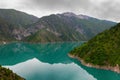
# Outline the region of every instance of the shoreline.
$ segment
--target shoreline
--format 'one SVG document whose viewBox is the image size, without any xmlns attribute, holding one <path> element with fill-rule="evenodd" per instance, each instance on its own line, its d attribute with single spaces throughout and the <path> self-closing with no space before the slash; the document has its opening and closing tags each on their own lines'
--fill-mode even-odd
<svg viewBox="0 0 120 80">
<path fill-rule="evenodd" d="M 82 64 L 88 67 L 90 67 L 98 69 L 108 70 L 113 71 L 119 73 L 120 73 L 120 68 L 118 64 L 117 65 L 113 67 L 114 66 L 104 66 L 94 65 L 90 63 L 87 63 L 83 60 L 77 56 L 69 54 L 68 55 L 69 57 L 79 60 L 81 63 Z"/>
<path fill-rule="evenodd" d="M 50 42 L 33 42 L 21 41 L 0 41 L 0 45 L 3 45 L 13 43 L 17 42 L 26 43 L 37 44 L 41 44 L 42 43 L 42 44 L 55 43 L 62 43 L 67 42 L 65 43 L 70 43 L 73 42 L 71 43 L 79 42 L 83 42 L 83 43 L 87 41 L 60 41 Z"/>
</svg>

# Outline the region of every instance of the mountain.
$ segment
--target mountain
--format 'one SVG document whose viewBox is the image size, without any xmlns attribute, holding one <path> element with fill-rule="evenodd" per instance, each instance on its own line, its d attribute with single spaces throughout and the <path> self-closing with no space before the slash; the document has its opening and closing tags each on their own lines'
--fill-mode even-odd
<svg viewBox="0 0 120 80">
<path fill-rule="evenodd" d="M 31 24 L 37 21 L 38 19 L 38 18 L 32 15 L 30 15 L 26 13 L 12 9 L 0 9 L 0 17 L 5 20 L 7 21 L 5 22 L 7 22 L 14 25 L 19 26 L 17 27 L 22 27 L 26 25 Z"/>
<path fill-rule="evenodd" d="M 0 9 L 0 42 L 2 40 L 7 41 L 16 40 L 14 39 L 20 40 L 21 38 L 21 33 L 24 32 L 25 28 L 26 30 L 26 25 L 31 24 L 32 24 L 38 20 L 38 18 L 32 15 L 27 14 L 23 12 L 12 9 Z"/>
<path fill-rule="evenodd" d="M 12 9 L 0 9 L 0 43 L 5 41 L 6 42 L 17 41 L 34 42 L 46 42 L 71 41 L 85 41 L 90 39 L 96 35 L 97 34 L 105 30 L 110 28 L 112 26 L 116 24 L 115 22 L 107 21 L 98 19 L 84 15 L 77 15 L 73 13 L 69 12 L 68 12 L 61 14 L 54 14 L 47 16 L 41 17 L 43 18 L 38 18 L 32 15 L 30 15 L 26 13 Z"/>
<path fill-rule="evenodd" d="M 86 63 L 89 63 L 90 66 L 90 64 L 94 65 L 95 68 L 97 64 L 97 68 L 99 66 L 100 69 L 102 65 L 103 66 L 105 66 L 101 68 L 105 69 L 107 69 L 105 68 L 118 72 L 120 72 L 120 45 L 119 47 L 120 43 L 120 23 L 116 25 L 108 30 L 106 30 L 103 32 L 99 34 L 81 46 L 76 48 L 70 52 L 70 55 L 78 58 L 82 60 Z"/>
<path fill-rule="evenodd" d="M 26 80 L 22 78 L 14 73 L 10 70 L 2 67 L 0 65 L 0 80 Z"/>
<path fill-rule="evenodd" d="M 5 21 L 1 18 L 0 19 L 0 43 L 2 41 L 6 41 L 6 42 L 10 41 L 14 41 L 15 39 L 15 37 L 14 39 L 12 35 L 12 31 L 15 27 L 16 26 L 12 25 Z"/>
<path fill-rule="evenodd" d="M 109 21 L 101 20 L 94 18 L 84 15 L 77 15 L 73 13 L 68 12 L 61 14 L 60 14 L 53 14 L 49 16 L 45 16 L 41 18 L 35 23 L 29 26 L 29 28 L 26 32 L 30 33 L 31 35 L 25 38 L 24 40 L 30 42 L 46 42 L 63 41 L 82 41 L 80 40 L 84 41 L 88 40 L 95 36 L 97 34 L 109 28 L 117 23 Z"/>
</svg>

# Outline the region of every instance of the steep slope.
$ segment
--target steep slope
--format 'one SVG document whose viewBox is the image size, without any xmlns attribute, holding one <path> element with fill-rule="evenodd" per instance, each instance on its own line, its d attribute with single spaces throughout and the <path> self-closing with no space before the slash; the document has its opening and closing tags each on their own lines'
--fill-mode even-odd
<svg viewBox="0 0 120 80">
<path fill-rule="evenodd" d="M 22 32 L 23 33 L 27 27 L 26 25 L 31 24 L 32 24 L 38 20 L 38 18 L 34 16 L 27 14 L 23 12 L 12 9 L 0 9 L 0 42 L 5 41 L 11 41 L 16 40 L 14 39 L 21 40 L 23 36 Z"/>
<path fill-rule="evenodd" d="M 0 9 L 0 17 L 5 20 L 9 23 L 20 27 L 24 27 L 26 25 L 31 24 L 37 21 L 38 19 L 38 18 L 32 15 L 27 14 L 23 12 L 12 9 Z"/>
<path fill-rule="evenodd" d="M 26 80 L 22 78 L 14 73 L 10 70 L 2 67 L 0 65 L 0 80 Z"/>
<path fill-rule="evenodd" d="M 81 46 L 76 48 L 70 52 L 71 57 L 72 56 L 82 58 L 80 59 L 84 60 L 85 63 L 89 63 L 95 66 L 96 67 L 95 65 L 103 66 L 107 66 L 107 68 L 105 67 L 101 67 L 104 69 L 109 69 L 115 71 L 120 72 L 120 46 L 119 47 L 120 43 L 120 23 L 110 29 L 103 32 L 99 34 L 86 43 Z"/>
<path fill-rule="evenodd" d="M 53 33 L 48 31 L 44 29 L 42 29 L 40 30 L 31 36 L 26 38 L 25 41 L 27 40 L 28 41 L 33 42 L 31 43 L 38 42 L 49 42 L 62 41 L 62 40 Z"/>
<path fill-rule="evenodd" d="M 102 20 L 101 20 L 87 16 L 83 15 L 75 15 L 77 14 L 66 12 L 68 13 L 58 14 L 51 14 L 53 15 L 43 17 L 39 19 L 39 21 L 34 24 L 33 23 L 27 31 L 28 32 L 32 34 L 32 35 L 28 37 L 24 40 L 31 42 L 31 41 L 33 42 L 37 37 L 37 41 L 41 42 L 41 38 L 43 38 L 39 35 L 42 33 L 36 31 L 38 31 L 44 29 L 45 31 L 49 31 L 50 32 L 48 33 L 44 33 L 45 35 L 49 35 L 49 33 L 52 33 L 52 34 L 58 38 L 60 38 L 56 40 L 61 41 L 73 41 L 88 40 L 90 39 L 97 34 L 106 29 L 108 29 L 112 26 L 116 24 L 116 23 L 108 21 Z M 49 36 L 45 38 L 53 37 L 54 36 Z M 55 40 L 53 39 L 52 39 L 53 41 Z M 40 36 L 37 36 L 38 35 Z M 32 36 L 32 39 L 31 37 Z"/>
<path fill-rule="evenodd" d="M 11 9 L 0 9 L 0 22 L 1 20 L 0 27 L 0 42 L 7 41 L 12 41 L 17 40 L 29 42 L 49 42 L 66 41 L 78 41 L 82 40 L 83 41 L 91 39 L 91 38 L 97 34 L 102 31 L 110 28 L 111 26 L 117 24 L 109 21 L 101 20 L 87 16 L 83 15 L 77 15 L 73 13 L 67 12 L 68 13 L 59 14 L 55 14 L 48 16 L 43 17 L 39 19 L 37 17 L 27 14 L 23 12 Z"/>
<path fill-rule="evenodd" d="M 74 29 L 71 27 L 71 25 L 65 22 L 64 21 L 64 20 L 60 18 L 56 15 L 49 15 L 51 16 L 47 16 L 40 19 L 39 22 L 35 23 L 37 24 L 32 25 L 32 29 L 35 29 L 32 31 L 37 31 L 38 30 L 40 32 L 36 34 L 37 35 L 33 34 L 33 36 L 32 34 L 33 38 L 29 39 L 29 36 L 28 38 L 29 40 L 26 40 L 31 42 L 32 39 L 36 39 L 35 38 L 34 36 L 39 35 L 41 35 L 40 31 L 39 30 L 43 30 L 48 32 L 48 33 L 44 33 L 44 35 L 49 35 L 49 33 L 55 35 L 54 36 L 53 38 L 53 36 L 49 36 L 45 38 L 47 39 L 48 37 L 52 37 L 53 42 L 55 40 L 56 42 L 55 38 L 55 36 L 60 39 L 57 39 L 57 41 L 76 41 L 83 40 L 87 40 L 84 35 L 78 32 Z M 43 38 L 39 36 L 37 38 L 37 40 Z M 49 41 L 48 39 L 47 43 Z"/>
<path fill-rule="evenodd" d="M 15 26 L 12 25 L 8 23 L 1 18 L 0 19 L 0 43 L 3 41 L 8 42 L 9 41 L 13 41 L 17 39 L 13 38 L 12 33 L 12 32 L 15 27 Z"/>
<path fill-rule="evenodd" d="M 71 27 L 75 29 L 77 31 L 86 36 L 87 39 L 91 39 L 93 37 L 97 34 L 105 30 L 110 28 L 112 26 L 116 24 L 116 23 L 110 21 L 102 20 L 88 16 L 84 15 L 77 15 L 73 13 L 65 12 L 67 13 L 59 14 L 57 15 L 60 16 L 63 18 L 63 22 L 64 21 L 70 25 L 73 25 Z"/>
</svg>

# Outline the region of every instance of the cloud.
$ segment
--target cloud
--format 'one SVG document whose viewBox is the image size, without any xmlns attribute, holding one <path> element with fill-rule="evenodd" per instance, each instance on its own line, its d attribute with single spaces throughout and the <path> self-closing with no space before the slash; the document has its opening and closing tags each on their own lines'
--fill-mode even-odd
<svg viewBox="0 0 120 80">
<path fill-rule="evenodd" d="M 1 0 L 0 3 L 0 8 L 13 8 L 17 7 L 20 2 L 20 0 L 11 0 L 13 1 L 7 0 Z"/>
<path fill-rule="evenodd" d="M 83 14 L 90 15 L 89 13 L 94 4 L 89 0 L 73 0 L 75 1 L 71 0 L 32 0 L 26 1 L 28 0 L 21 0 L 23 1 L 19 4 L 22 4 L 22 7 L 24 7 L 24 11 L 28 11 L 27 12 L 36 14 L 37 16 L 41 16 L 46 15 L 59 13 L 68 12 L 73 12 L 77 14 Z"/>
<path fill-rule="evenodd" d="M 120 6 L 120 2 L 117 0 L 113 1 L 115 0 L 110 0 L 105 2 L 104 2 L 100 5 L 96 7 L 98 8 L 94 8 L 97 10 L 95 11 L 99 11 L 97 13 L 99 17 L 101 17 L 107 19 L 111 19 L 119 21 L 120 19 L 120 14 L 119 16 L 120 11 L 119 4 Z"/>
<path fill-rule="evenodd" d="M 75 1 L 71 0 L 31 0 L 31 2 L 27 2 L 27 0 L 26 3 L 29 3 L 27 4 L 34 6 L 32 7 L 37 7 L 46 9 L 50 10 L 49 9 L 57 10 L 56 9 L 64 10 L 65 9 L 74 9 L 79 7 L 80 8 L 86 8 L 89 6 L 86 6 L 90 4 L 90 1 L 88 0 L 73 0 Z"/>
<path fill-rule="evenodd" d="M 66 12 L 70 11 L 68 12 L 73 12 L 77 14 L 83 14 L 93 16 L 98 18 L 114 20 L 115 21 L 119 21 L 120 16 L 119 15 L 120 11 L 119 7 L 120 3 L 120 0 L 13 0 L 11 1 L 7 0 L 4 0 L 0 1 L 0 7 L 3 8 L 12 8 L 26 12 L 28 12 L 29 13 L 40 17 L 43 16 L 55 13 L 61 13 Z"/>
<path fill-rule="evenodd" d="M 39 15 L 43 15 L 40 13 L 47 13 L 45 14 L 49 13 L 47 14 L 54 13 L 60 13 L 68 11 L 78 13 L 80 14 L 82 11 L 82 13 L 86 11 L 83 11 L 89 9 L 89 7 L 92 7 L 88 5 L 91 5 L 91 1 L 87 0 L 73 0 L 75 1 L 71 0 L 35 0 L 25 1 L 25 0 L 21 3 L 23 8 L 24 5 L 24 9 L 28 10 L 32 10 L 30 11 L 36 13 L 34 12 L 35 10 L 37 15 L 39 11 Z"/>
</svg>

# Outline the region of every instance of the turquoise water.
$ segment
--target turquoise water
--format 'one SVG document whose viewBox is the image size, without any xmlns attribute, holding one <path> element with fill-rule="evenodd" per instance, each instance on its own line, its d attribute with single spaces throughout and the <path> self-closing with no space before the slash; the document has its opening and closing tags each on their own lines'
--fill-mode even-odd
<svg viewBox="0 0 120 80">
<path fill-rule="evenodd" d="M 81 64 L 78 60 L 69 58 L 67 54 L 71 50 L 75 47 L 82 44 L 84 42 L 67 42 L 63 43 L 51 43 L 37 44 L 19 43 L 14 43 L 3 45 L 0 46 L 0 65 L 1 65 L 12 70 L 16 73 L 23 77 L 27 80 L 120 80 L 120 74 L 115 73 L 115 72 L 104 70 L 97 69 L 93 68 L 86 67 L 82 65 Z"/>
</svg>

